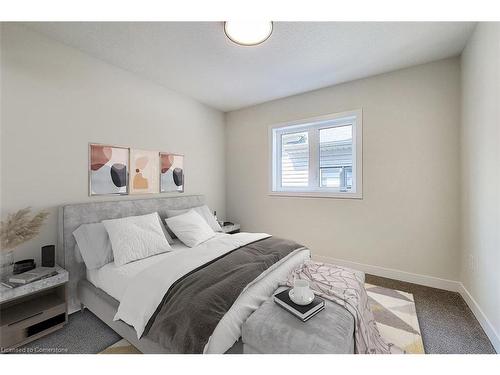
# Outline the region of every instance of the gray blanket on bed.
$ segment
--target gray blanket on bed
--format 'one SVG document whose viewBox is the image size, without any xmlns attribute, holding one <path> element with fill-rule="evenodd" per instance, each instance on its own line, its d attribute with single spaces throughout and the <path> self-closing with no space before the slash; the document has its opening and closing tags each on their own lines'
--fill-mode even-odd
<svg viewBox="0 0 500 375">
<path fill-rule="evenodd" d="M 218 323 L 231 307 L 244 288 L 271 266 L 302 246 L 292 241 L 273 237 L 269 237 L 243 246 L 194 270 L 175 282 L 166 293 L 162 301 L 147 324 L 144 335 L 168 349 L 173 353 L 202 353 L 205 346 Z"/>
</svg>

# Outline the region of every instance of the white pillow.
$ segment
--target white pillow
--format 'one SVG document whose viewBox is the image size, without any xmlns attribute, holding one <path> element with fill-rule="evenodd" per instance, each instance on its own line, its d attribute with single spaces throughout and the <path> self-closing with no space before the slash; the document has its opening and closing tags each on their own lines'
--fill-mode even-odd
<svg viewBox="0 0 500 375">
<path fill-rule="evenodd" d="M 89 224 L 84 224 L 77 228 L 73 233 L 73 235 L 77 243 L 76 248 L 77 246 L 85 264 L 88 269 L 97 269 L 113 261 L 113 254 L 110 240 L 109 239 L 107 231 L 102 223 L 93 223 Z"/>
<path fill-rule="evenodd" d="M 213 231 L 218 232 L 222 232 L 222 228 L 215 218 L 211 211 L 207 205 L 203 205 L 201 206 L 195 207 L 188 209 L 170 210 L 166 210 L 167 216 L 168 218 L 180 215 L 186 213 L 191 210 L 193 210 L 199 214 L 207 223 Z"/>
<path fill-rule="evenodd" d="M 194 210 L 190 210 L 186 213 L 165 219 L 166 224 L 183 243 L 189 247 L 193 247 L 198 245 L 215 236 L 216 234 L 203 218 Z"/>
<path fill-rule="evenodd" d="M 141 259 L 172 250 L 164 234 L 158 217 L 158 213 L 154 213 L 140 216 L 134 216 L 110 220 L 104 220 L 103 223 L 109 236 L 112 248 L 114 258 L 114 262 L 118 267 L 132 261 Z"/>
</svg>

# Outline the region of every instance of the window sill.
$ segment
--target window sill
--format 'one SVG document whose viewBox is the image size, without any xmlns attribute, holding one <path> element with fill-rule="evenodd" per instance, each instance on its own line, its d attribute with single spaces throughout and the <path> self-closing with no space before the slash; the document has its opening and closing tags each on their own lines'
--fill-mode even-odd
<svg viewBox="0 0 500 375">
<path fill-rule="evenodd" d="M 358 192 L 354 193 L 350 192 L 310 192 L 288 191 L 271 191 L 267 194 L 270 196 L 294 197 L 317 198 L 323 198 L 346 199 L 363 199 L 362 193 Z"/>
</svg>

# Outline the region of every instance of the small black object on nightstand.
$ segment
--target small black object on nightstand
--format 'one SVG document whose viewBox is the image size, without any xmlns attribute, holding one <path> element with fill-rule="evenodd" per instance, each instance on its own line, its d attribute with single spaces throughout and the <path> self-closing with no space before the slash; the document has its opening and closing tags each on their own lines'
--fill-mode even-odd
<svg viewBox="0 0 500 375">
<path fill-rule="evenodd" d="M 34 259 L 26 259 L 24 260 L 18 261 L 14 263 L 14 265 L 12 273 L 15 274 L 20 274 L 33 269 L 36 267 L 36 263 L 35 263 Z"/>
<path fill-rule="evenodd" d="M 42 267 L 54 267 L 55 265 L 55 246 L 53 245 L 42 246 L 41 251 Z"/>
</svg>

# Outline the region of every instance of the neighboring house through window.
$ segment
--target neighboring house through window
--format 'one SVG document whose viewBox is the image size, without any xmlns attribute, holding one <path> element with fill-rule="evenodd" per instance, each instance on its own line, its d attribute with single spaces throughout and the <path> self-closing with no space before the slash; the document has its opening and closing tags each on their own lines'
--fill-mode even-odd
<svg viewBox="0 0 500 375">
<path fill-rule="evenodd" d="M 362 198 L 362 110 L 357 110 L 270 126 L 271 148 L 271 194 L 279 195 L 318 196 L 348 198 Z"/>
</svg>

